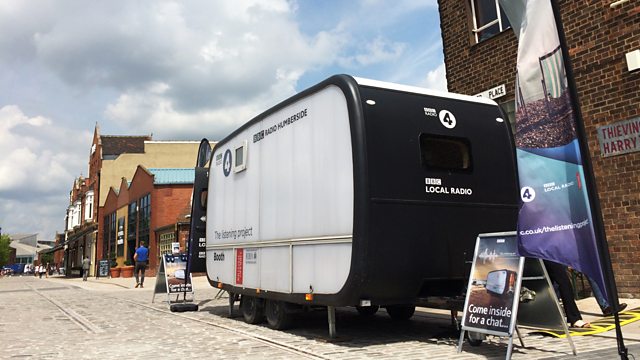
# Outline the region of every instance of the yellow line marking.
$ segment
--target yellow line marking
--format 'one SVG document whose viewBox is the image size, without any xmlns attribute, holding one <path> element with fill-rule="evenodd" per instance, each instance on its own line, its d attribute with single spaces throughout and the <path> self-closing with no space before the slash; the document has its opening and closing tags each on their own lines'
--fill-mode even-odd
<svg viewBox="0 0 640 360">
<path fill-rule="evenodd" d="M 569 332 L 570 336 L 580 336 L 591 335 L 609 331 L 615 328 L 615 321 L 613 316 L 610 316 L 591 322 L 591 328 L 569 328 Z M 635 308 L 630 310 L 619 313 L 620 327 L 636 321 L 640 320 L 640 308 Z M 541 329 L 534 332 L 548 334 L 558 338 L 565 338 L 566 336 L 563 329 Z"/>
</svg>

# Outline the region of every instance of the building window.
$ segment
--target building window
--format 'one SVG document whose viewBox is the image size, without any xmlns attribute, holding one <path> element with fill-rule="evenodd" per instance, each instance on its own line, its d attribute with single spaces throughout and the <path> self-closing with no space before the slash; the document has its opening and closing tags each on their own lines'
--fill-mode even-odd
<svg viewBox="0 0 640 360">
<path fill-rule="evenodd" d="M 110 216 L 110 225 L 109 230 L 110 234 L 109 235 L 110 239 L 111 251 L 115 253 L 116 245 L 116 214 L 114 211 Z"/>
<path fill-rule="evenodd" d="M 82 210 L 81 205 L 81 201 L 77 200 L 74 205 L 73 212 L 73 221 L 72 227 L 80 226 L 82 217 L 81 214 Z"/>
<path fill-rule="evenodd" d="M 471 0 L 471 5 L 473 20 L 473 33 L 475 38 L 475 42 L 478 43 L 492 37 L 509 28 L 510 24 L 509 21 L 503 11 L 500 7 L 497 0 Z"/>
<path fill-rule="evenodd" d="M 104 231 L 103 235 L 104 239 L 104 256 L 110 259 L 114 259 L 116 256 L 116 213 L 114 212 L 104 217 Z"/>
<path fill-rule="evenodd" d="M 93 218 L 93 209 L 94 195 L 93 191 L 89 191 L 86 195 L 85 200 L 85 221 L 91 221 Z"/>
<path fill-rule="evenodd" d="M 127 242 L 129 243 L 133 242 L 135 244 L 137 237 L 137 203 L 138 202 L 134 201 L 129 204 L 128 211 L 127 235 Z M 135 249 L 135 245 L 133 246 Z"/>
<path fill-rule="evenodd" d="M 67 210 L 67 230 L 69 230 L 69 231 L 73 229 L 73 225 L 74 221 L 73 216 L 73 207 L 70 206 Z"/>
<path fill-rule="evenodd" d="M 124 256 L 124 242 L 125 228 L 124 230 L 125 223 L 125 219 L 126 218 L 122 217 L 117 219 L 117 256 L 122 257 L 120 256 Z"/>
<path fill-rule="evenodd" d="M 166 233 L 160 234 L 159 239 L 159 247 L 160 253 L 161 255 L 166 254 L 172 254 L 172 243 L 175 242 L 175 233 L 173 232 L 168 232 L 170 233 Z"/>
<path fill-rule="evenodd" d="M 110 253 L 109 252 L 110 248 L 109 247 L 109 216 L 107 215 L 108 216 L 104 216 L 103 220 L 104 224 L 103 233 L 103 259 L 111 259 L 112 257 Z"/>
<path fill-rule="evenodd" d="M 149 242 L 150 217 L 150 210 L 151 212 L 150 203 L 150 193 L 140 199 L 139 222 L 139 241 L 144 241 L 148 246 Z"/>
</svg>

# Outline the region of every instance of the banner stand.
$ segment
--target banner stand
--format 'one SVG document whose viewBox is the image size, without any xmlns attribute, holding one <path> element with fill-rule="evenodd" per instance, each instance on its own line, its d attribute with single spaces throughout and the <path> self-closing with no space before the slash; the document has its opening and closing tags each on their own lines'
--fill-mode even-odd
<svg viewBox="0 0 640 360">
<path fill-rule="evenodd" d="M 156 277 L 156 281 L 151 302 L 154 303 L 156 294 L 161 293 L 165 293 L 167 297 L 166 301 L 171 311 L 186 311 L 197 310 L 197 304 L 194 304 L 195 300 L 195 293 L 192 284 L 191 274 L 187 274 L 186 270 L 187 260 L 187 254 L 166 254 L 162 256 L 162 260 L 159 266 Z M 187 294 L 191 294 L 191 299 L 187 300 Z M 172 295 L 175 295 L 175 300 L 172 301 Z M 182 299 L 179 298 L 182 294 Z"/>
<path fill-rule="evenodd" d="M 544 266 L 542 260 L 521 257 L 517 255 L 517 240 L 515 231 L 502 233 L 480 234 L 477 239 L 465 302 L 457 351 L 460 354 L 466 333 L 472 345 L 478 345 L 489 335 L 508 337 L 506 360 L 512 356 L 514 330 L 524 348 L 524 342 L 517 325 L 541 327 L 563 327 L 574 356 L 577 354 L 555 292 Z M 523 282 L 526 286 L 524 292 L 533 296 L 521 301 Z"/>
</svg>

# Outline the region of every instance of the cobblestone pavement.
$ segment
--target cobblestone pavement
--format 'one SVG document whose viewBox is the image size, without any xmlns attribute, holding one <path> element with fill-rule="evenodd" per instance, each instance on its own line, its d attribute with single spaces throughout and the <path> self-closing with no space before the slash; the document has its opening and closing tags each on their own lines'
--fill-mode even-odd
<svg viewBox="0 0 640 360">
<path fill-rule="evenodd" d="M 382 309 L 376 316 L 365 318 L 350 309 L 338 309 L 336 313 L 338 340 L 328 339 L 326 310 L 299 314 L 295 328 L 285 331 L 270 330 L 266 325 L 248 325 L 236 314 L 229 316 L 226 296 L 216 300 L 217 289 L 210 288 L 203 279 L 195 280 L 197 312 L 173 313 L 167 310 L 166 295 L 158 294 L 152 304 L 154 278 L 148 279 L 145 289 L 131 289 L 131 280 L 121 281 L 91 280 L 85 283 L 79 279 L 18 277 L 0 278 L 0 335 L 2 347 L 0 359 L 30 358 L 37 359 L 90 359 L 111 357 L 144 358 L 295 359 L 504 359 L 506 352 L 506 339 L 491 337 L 475 348 L 465 344 L 462 353 L 456 353 L 457 335 L 452 329 L 448 312 L 421 308 L 409 322 L 393 322 Z M 543 337 L 522 330 L 525 348 L 516 339 L 512 359 L 606 359 L 617 358 L 615 335 L 573 337 L 579 356 L 574 357 L 566 340 Z M 640 338 L 629 339 L 625 334 L 625 342 L 631 354 L 640 353 Z"/>
</svg>

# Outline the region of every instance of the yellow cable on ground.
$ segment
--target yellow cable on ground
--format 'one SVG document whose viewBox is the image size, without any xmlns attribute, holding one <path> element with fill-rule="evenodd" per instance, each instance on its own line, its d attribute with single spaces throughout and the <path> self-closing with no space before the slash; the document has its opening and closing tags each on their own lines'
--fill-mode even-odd
<svg viewBox="0 0 640 360">
<path fill-rule="evenodd" d="M 609 331 L 615 328 L 615 321 L 613 316 L 608 316 L 598 320 L 591 322 L 591 328 L 569 328 L 569 332 L 570 336 L 578 336 L 591 335 Z M 640 307 L 619 313 L 620 325 L 622 326 L 640 320 Z M 540 329 L 533 332 L 547 334 L 559 338 L 565 338 L 566 336 L 563 329 Z"/>
</svg>

